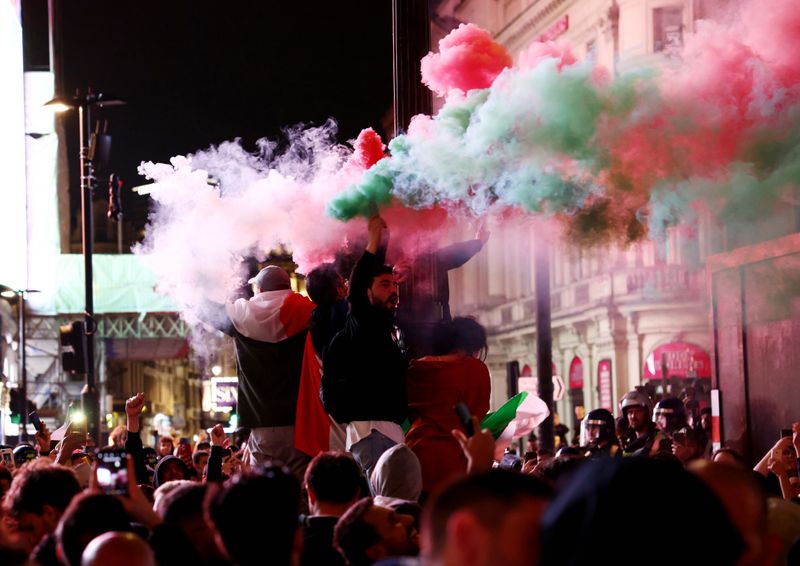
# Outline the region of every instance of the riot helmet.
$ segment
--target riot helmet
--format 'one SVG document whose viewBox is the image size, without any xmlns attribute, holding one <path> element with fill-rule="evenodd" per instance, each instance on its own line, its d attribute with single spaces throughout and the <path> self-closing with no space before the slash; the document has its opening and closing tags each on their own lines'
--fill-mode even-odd
<svg viewBox="0 0 800 566">
<path fill-rule="evenodd" d="M 627 410 L 629 407 L 638 406 L 642 407 L 646 409 L 649 417 L 651 416 L 653 409 L 653 403 L 650 397 L 646 394 L 637 390 L 632 390 L 624 395 L 619 402 L 619 407 L 620 411 L 623 416 L 627 416 Z"/>
<path fill-rule="evenodd" d="M 673 397 L 663 399 L 657 403 L 653 412 L 653 419 L 658 429 L 667 434 L 670 435 L 675 431 L 687 425 L 685 408 L 681 400 Z"/>
<path fill-rule="evenodd" d="M 638 433 L 653 425 L 648 424 L 652 418 L 653 408 L 652 401 L 648 395 L 636 390 L 628 392 L 620 401 L 619 406 L 622 415 L 626 420 L 630 429 Z M 641 409 L 632 412 L 632 409 Z"/>
<path fill-rule="evenodd" d="M 32 460 L 36 459 L 37 455 L 36 450 L 31 446 L 26 444 L 22 444 L 15 447 L 13 451 L 13 455 L 15 464 L 18 467 Z"/>
<path fill-rule="evenodd" d="M 584 420 L 584 435 L 585 444 L 595 443 L 596 444 L 607 441 L 613 441 L 616 436 L 616 429 L 615 420 L 611 412 L 606 409 L 601 408 L 590 411 L 586 416 Z"/>
</svg>

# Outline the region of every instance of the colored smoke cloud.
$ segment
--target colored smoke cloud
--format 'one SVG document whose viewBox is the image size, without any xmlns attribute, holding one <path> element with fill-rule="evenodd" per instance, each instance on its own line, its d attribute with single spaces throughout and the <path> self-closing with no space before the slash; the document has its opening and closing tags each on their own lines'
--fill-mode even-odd
<svg viewBox="0 0 800 566">
<path fill-rule="evenodd" d="M 421 60 L 422 81 L 440 96 L 445 96 L 454 91 L 464 92 L 489 87 L 502 70 L 512 65 L 512 58 L 505 48 L 494 41 L 489 33 L 472 24 L 462 24 L 439 42 L 439 53 L 430 53 Z"/>
<path fill-rule="evenodd" d="M 741 18 L 726 25 L 700 21 L 682 53 L 680 63 L 673 62 L 662 72 L 643 70 L 612 79 L 611 74 L 587 61 L 577 61 L 566 46 L 535 43 L 521 54 L 518 66 L 506 67 L 498 54 L 504 51 L 475 26 L 461 26 L 440 42 L 440 53 L 428 55 L 423 62 L 424 81 L 447 100 L 437 116 L 416 116 L 407 133 L 389 142 L 390 156 L 369 169 L 361 183 L 335 198 L 328 209 L 341 220 L 370 209 L 358 199 L 369 199 L 378 204 L 395 199 L 407 207 L 422 208 L 436 205 L 468 210 L 477 215 L 493 213 L 510 207 L 557 217 L 573 240 L 586 243 L 627 242 L 662 232 L 666 227 L 696 213 L 698 202 L 719 213 L 724 221 L 746 223 L 775 206 L 798 181 L 800 64 L 794 55 L 800 40 L 796 2 L 777 0 L 766 10 L 756 2 L 745 3 Z M 472 59 L 493 61 L 480 69 L 476 80 Z"/>
<path fill-rule="evenodd" d="M 406 133 L 389 141 L 387 154 L 382 140 L 371 130 L 364 131 L 352 148 L 336 143 L 334 122 L 315 128 L 290 130 L 287 149 L 279 152 L 275 142 L 263 141 L 254 156 L 233 141 L 166 164 L 142 164 L 142 172 L 158 183 L 150 225 L 140 249 L 161 281 L 161 290 L 178 299 L 189 321 L 197 318 L 203 298 L 221 301 L 242 282 L 241 258 L 265 255 L 276 246 L 288 246 L 302 273 L 364 235 L 364 218 L 380 209 L 392 229 L 393 247 L 411 255 L 436 244 L 441 233 L 476 217 L 517 218 L 533 215 L 557 220 L 572 243 L 622 244 L 663 233 L 666 228 L 708 209 L 731 226 L 747 226 L 791 198 L 800 183 L 800 15 L 795 0 L 771 0 L 768 11 L 756 0 L 742 5 L 740 18 L 726 24 L 700 22 L 680 56 L 661 71 L 642 70 L 617 76 L 589 61 L 578 61 L 566 46 L 550 43 L 529 46 L 515 67 L 508 52 L 474 24 L 462 25 L 441 41 L 438 50 L 422 60 L 423 81 L 446 101 L 436 116 L 415 116 Z M 207 185 L 209 175 L 220 180 L 220 188 Z"/>
<path fill-rule="evenodd" d="M 279 150 L 276 142 L 264 139 L 258 142 L 259 151 L 254 154 L 246 152 L 238 141 L 227 142 L 186 157 L 174 157 L 169 164 L 142 163 L 139 172 L 156 183 L 151 193 L 154 203 L 143 243 L 134 249 L 154 272 L 159 282 L 158 291 L 174 298 L 187 321 L 193 324 L 212 317 L 207 301 L 222 303 L 246 281 L 244 258 L 262 260 L 273 250 L 280 247 L 291 252 L 301 274 L 322 262 L 333 260 L 336 252 L 366 237 L 366 223 L 362 220 L 344 223 L 326 214 L 325 207 L 333 196 L 362 178 L 365 170 L 383 158 L 385 146 L 373 129 L 363 130 L 351 148 L 336 143 L 336 124 L 331 120 L 321 127 L 307 128 L 298 127 L 288 130 L 285 149 Z M 398 206 L 388 206 L 382 212 L 392 226 L 392 241 L 407 254 L 434 245 L 442 231 L 447 229 L 450 221 L 441 209 L 418 211 Z"/>
</svg>

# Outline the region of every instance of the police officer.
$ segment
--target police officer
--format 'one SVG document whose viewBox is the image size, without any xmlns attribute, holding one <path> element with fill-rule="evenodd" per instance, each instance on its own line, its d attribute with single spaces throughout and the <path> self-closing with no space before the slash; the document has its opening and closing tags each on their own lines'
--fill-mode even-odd
<svg viewBox="0 0 800 566">
<path fill-rule="evenodd" d="M 656 427 L 652 419 L 652 412 L 653 406 L 652 401 L 648 395 L 637 390 L 633 390 L 624 395 L 619 404 L 620 411 L 628 423 L 630 434 L 624 447 L 623 456 L 649 456 L 656 433 Z"/>
<path fill-rule="evenodd" d="M 615 420 L 612 414 L 605 408 L 591 410 L 586 416 L 583 424 L 587 456 L 594 458 L 604 456 L 616 457 L 622 454 L 616 436 L 616 431 Z"/>
<path fill-rule="evenodd" d="M 657 433 L 654 448 L 655 451 L 672 452 L 672 437 L 673 433 L 688 426 L 685 408 L 683 402 L 679 399 L 674 397 L 670 397 L 661 400 L 657 403 L 653 412 L 653 420 L 657 429 Z"/>
</svg>

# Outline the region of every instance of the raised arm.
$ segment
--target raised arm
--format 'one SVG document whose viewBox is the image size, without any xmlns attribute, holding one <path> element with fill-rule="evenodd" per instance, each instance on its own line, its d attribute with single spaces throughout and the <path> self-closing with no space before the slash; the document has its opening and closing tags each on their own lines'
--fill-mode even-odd
<svg viewBox="0 0 800 566">
<path fill-rule="evenodd" d="M 490 234 L 485 225 L 481 225 L 478 230 L 474 239 L 456 243 L 439 249 L 436 253 L 436 256 L 439 267 L 445 270 L 450 270 L 460 267 L 480 251 L 488 240 Z"/>
<path fill-rule="evenodd" d="M 370 218 L 368 225 L 368 242 L 363 255 L 356 264 L 351 279 L 348 300 L 351 304 L 354 316 L 358 317 L 369 308 L 369 301 L 367 293 L 375 269 L 384 263 L 385 243 L 388 239 L 388 231 L 386 223 L 378 214 Z"/>
<path fill-rule="evenodd" d="M 127 453 L 132 460 L 138 484 L 144 484 L 148 483 L 148 476 L 144 456 L 143 446 L 140 434 L 140 415 L 144 407 L 145 401 L 144 393 L 140 392 L 127 400 L 125 406 L 127 418 L 127 423 L 126 427 L 128 432 L 125 447 Z"/>
<path fill-rule="evenodd" d="M 228 335 L 231 335 L 233 326 L 229 316 L 225 305 L 208 300 L 204 300 L 200 306 L 198 317 L 207 324 Z"/>
</svg>

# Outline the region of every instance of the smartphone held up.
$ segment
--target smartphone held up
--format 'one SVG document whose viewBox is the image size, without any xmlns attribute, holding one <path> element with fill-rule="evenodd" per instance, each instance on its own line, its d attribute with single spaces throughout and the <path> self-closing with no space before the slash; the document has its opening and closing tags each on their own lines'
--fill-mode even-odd
<svg viewBox="0 0 800 566">
<path fill-rule="evenodd" d="M 115 495 L 128 495 L 128 453 L 123 449 L 108 449 L 97 452 L 97 481 L 104 493 Z"/>
</svg>

